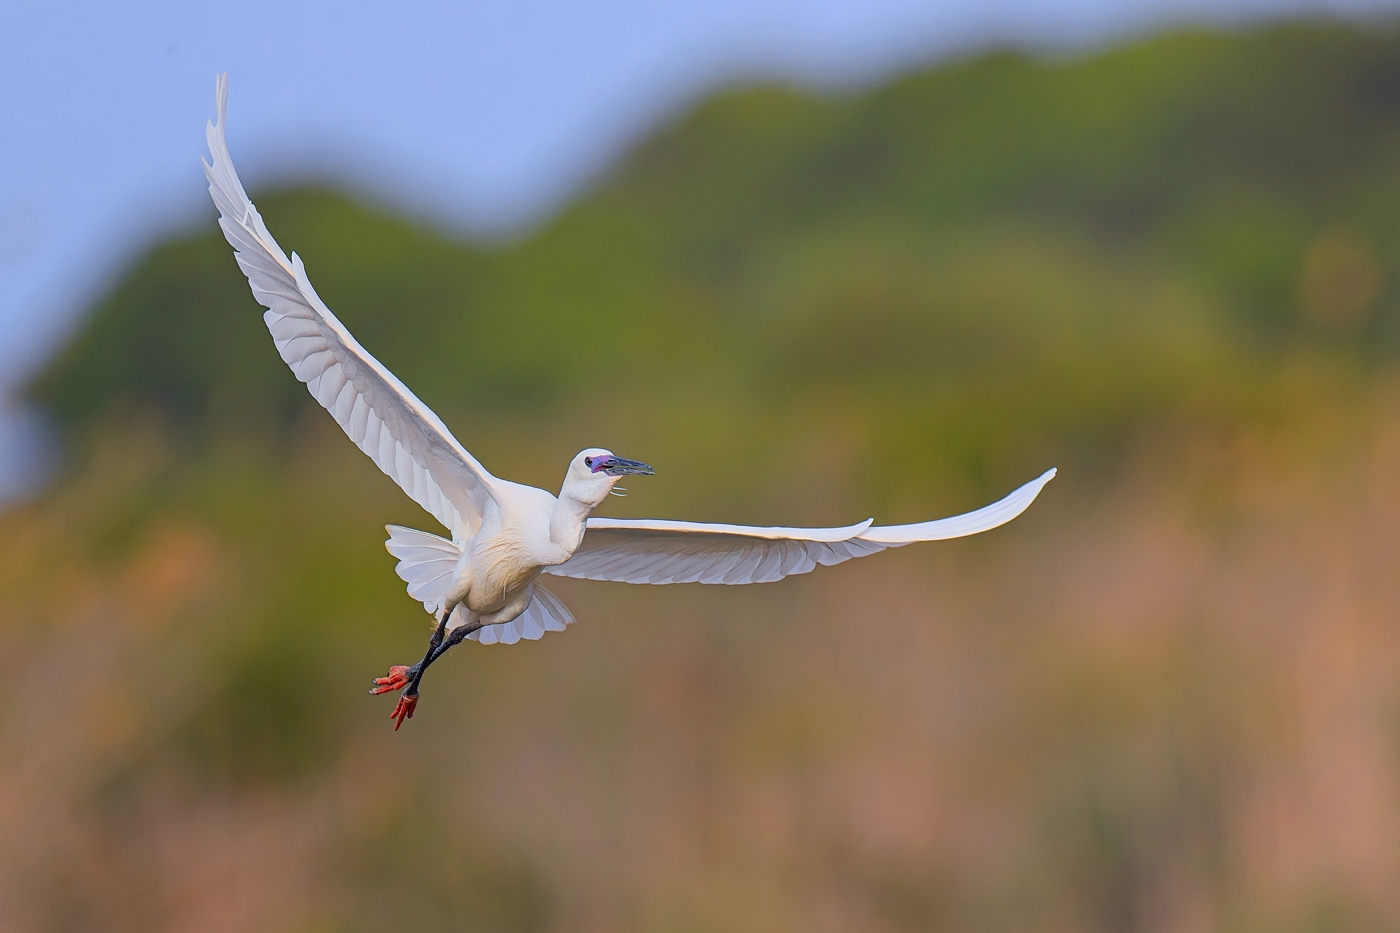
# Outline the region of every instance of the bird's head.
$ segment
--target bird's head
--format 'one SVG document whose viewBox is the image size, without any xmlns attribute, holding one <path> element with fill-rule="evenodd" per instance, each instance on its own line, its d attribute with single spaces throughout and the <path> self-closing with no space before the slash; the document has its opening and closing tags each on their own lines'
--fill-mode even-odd
<svg viewBox="0 0 1400 933">
<path fill-rule="evenodd" d="M 573 458 L 566 477 L 563 491 L 592 507 L 602 502 L 610 493 L 619 494 L 623 491 L 614 488 L 621 477 L 629 475 L 654 475 L 653 467 L 645 463 L 620 457 L 603 448 L 590 448 L 582 451 Z"/>
</svg>

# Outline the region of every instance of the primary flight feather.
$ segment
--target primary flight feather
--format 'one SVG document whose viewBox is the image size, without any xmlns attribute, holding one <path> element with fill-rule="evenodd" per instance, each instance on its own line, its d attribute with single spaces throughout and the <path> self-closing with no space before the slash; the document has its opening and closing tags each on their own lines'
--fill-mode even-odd
<svg viewBox="0 0 1400 933">
<path fill-rule="evenodd" d="M 227 77 L 217 79 L 217 122 L 209 122 L 206 135 L 213 163 L 203 163 L 220 225 L 257 300 L 268 309 L 263 317 L 282 359 L 359 448 L 450 533 L 449 538 L 399 526 L 388 526 L 388 548 L 409 591 L 438 621 L 426 654 L 416 665 L 392 667 L 386 677 L 376 678 L 373 693 L 401 690 L 393 716 L 396 729 L 413 714 L 423 673 L 441 654 L 464 639 L 509 644 L 563 629 L 575 620 L 567 608 L 537 581 L 540 574 L 631 583 L 690 583 L 735 584 L 768 582 L 905 544 L 966 536 L 997 527 L 1022 513 L 1056 472 L 1053 468 L 994 504 L 966 514 L 917 524 L 875 526 L 869 521 L 838 528 L 792 528 L 588 517 L 624 475 L 654 473 L 650 466 L 595 447 L 580 452 L 570 463 L 559 495 L 494 477 L 457 440 L 438 417 L 357 342 L 314 291 L 299 256 L 283 253 L 247 196 L 230 160 L 225 137 Z"/>
</svg>

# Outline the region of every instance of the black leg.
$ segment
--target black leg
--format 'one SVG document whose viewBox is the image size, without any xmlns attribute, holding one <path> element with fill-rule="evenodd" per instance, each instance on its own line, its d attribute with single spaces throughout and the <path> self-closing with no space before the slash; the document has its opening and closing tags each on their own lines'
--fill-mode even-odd
<svg viewBox="0 0 1400 933">
<path fill-rule="evenodd" d="M 418 685 L 423 673 L 436 657 L 438 650 L 442 645 L 450 617 L 456 606 L 446 608 L 430 640 L 428 648 L 423 658 L 416 664 L 409 668 L 409 673 L 412 679 L 404 694 L 408 696 L 416 696 Z"/>
<path fill-rule="evenodd" d="M 405 691 L 406 695 L 416 695 L 419 682 L 428 667 L 449 650 L 464 640 L 467 636 L 483 627 L 479 621 L 458 627 L 442 638 L 442 625 L 430 643 L 430 647 L 424 658 L 413 668 L 412 681 Z"/>
</svg>

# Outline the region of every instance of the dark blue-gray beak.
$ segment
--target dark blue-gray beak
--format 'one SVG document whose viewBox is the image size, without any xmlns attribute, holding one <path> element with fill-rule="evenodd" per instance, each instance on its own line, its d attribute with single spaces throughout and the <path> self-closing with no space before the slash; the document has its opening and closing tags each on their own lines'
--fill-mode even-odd
<svg viewBox="0 0 1400 933">
<path fill-rule="evenodd" d="M 614 456 L 609 458 L 601 464 L 595 465 L 594 469 L 596 473 L 600 469 L 610 475 L 616 476 L 625 475 L 654 475 L 655 471 L 651 466 L 643 462 Z"/>
</svg>

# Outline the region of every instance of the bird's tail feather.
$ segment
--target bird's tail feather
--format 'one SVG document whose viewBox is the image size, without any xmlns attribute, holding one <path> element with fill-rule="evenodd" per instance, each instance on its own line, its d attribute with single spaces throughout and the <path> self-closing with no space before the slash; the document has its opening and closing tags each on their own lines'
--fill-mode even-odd
<svg viewBox="0 0 1400 933">
<path fill-rule="evenodd" d="M 510 622 L 493 624 L 482 628 L 466 637 L 482 644 L 513 644 L 522 639 L 529 640 L 540 639 L 547 631 L 562 631 L 576 620 L 574 616 L 554 594 L 535 581 L 531 586 L 531 599 L 523 613 Z"/>
</svg>

